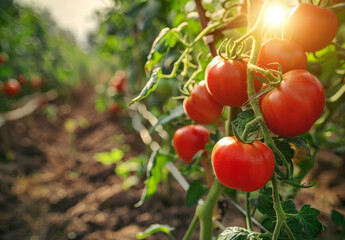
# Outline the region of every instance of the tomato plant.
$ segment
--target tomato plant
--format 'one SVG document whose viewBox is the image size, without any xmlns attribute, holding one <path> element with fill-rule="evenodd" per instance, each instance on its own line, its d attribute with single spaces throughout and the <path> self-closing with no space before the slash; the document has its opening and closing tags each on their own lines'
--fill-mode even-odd
<svg viewBox="0 0 345 240">
<path fill-rule="evenodd" d="M 310 52 L 314 52 L 320 50 L 329 45 L 336 35 L 338 30 L 338 21 L 336 15 L 330 10 L 311 4 L 307 3 L 303 3 L 296 6 L 291 12 L 289 17 L 290 21 L 288 22 L 287 29 L 288 34 L 291 36 L 292 40 L 301 46 L 305 51 Z"/>
<path fill-rule="evenodd" d="M 185 111 L 189 118 L 195 122 L 201 124 L 210 124 L 216 122 L 221 117 L 223 110 L 223 105 L 217 102 L 209 93 L 206 87 L 205 81 L 201 81 L 200 83 L 196 84 L 191 92 L 190 96 L 184 100 L 183 105 Z"/>
<path fill-rule="evenodd" d="M 206 77 L 206 85 L 209 92 L 218 102 L 224 105 L 235 107 L 238 107 L 242 105 L 248 100 L 247 89 L 247 62 L 244 60 L 227 60 L 217 56 L 210 62 L 205 73 Z M 255 90 L 259 91 L 263 83 L 259 81 L 255 81 Z"/>
<path fill-rule="evenodd" d="M 10 97 L 14 97 L 15 96 L 20 92 L 21 86 L 19 82 L 15 79 L 10 79 L 5 83 L 4 90 L 5 94 Z"/>
<path fill-rule="evenodd" d="M 174 149 L 178 155 L 183 161 L 187 163 L 191 163 L 194 155 L 199 151 L 204 149 L 206 144 L 209 142 L 209 131 L 204 127 L 200 125 L 189 125 L 184 127 L 180 128 L 174 133 L 173 140 Z"/>
<path fill-rule="evenodd" d="M 256 191 L 266 185 L 273 175 L 275 163 L 273 152 L 264 143 L 257 141 L 251 144 L 247 144 L 240 142 L 233 137 L 224 137 L 216 143 L 212 151 L 212 163 L 216 177 L 222 184 L 230 188 L 248 192 Z"/>
<path fill-rule="evenodd" d="M 314 76 L 305 70 L 298 69 L 287 72 L 283 77 L 283 80 L 277 88 L 273 90 L 263 97 L 261 104 L 261 108 L 268 127 L 271 131 L 281 136 L 290 137 L 299 135 L 307 132 L 321 115 L 324 109 L 325 103 L 325 93 L 321 82 Z"/>
</svg>

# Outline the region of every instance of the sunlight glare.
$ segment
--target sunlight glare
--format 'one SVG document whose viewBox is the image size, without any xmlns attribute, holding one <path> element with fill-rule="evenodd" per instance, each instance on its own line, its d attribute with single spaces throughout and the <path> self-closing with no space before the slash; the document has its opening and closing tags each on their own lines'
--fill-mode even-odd
<svg viewBox="0 0 345 240">
<path fill-rule="evenodd" d="M 287 11 L 286 12 L 286 8 L 282 5 L 279 5 L 278 4 L 269 6 L 268 7 L 265 14 L 265 20 L 268 25 L 273 28 L 276 28 L 282 25 L 285 20 Z"/>
</svg>

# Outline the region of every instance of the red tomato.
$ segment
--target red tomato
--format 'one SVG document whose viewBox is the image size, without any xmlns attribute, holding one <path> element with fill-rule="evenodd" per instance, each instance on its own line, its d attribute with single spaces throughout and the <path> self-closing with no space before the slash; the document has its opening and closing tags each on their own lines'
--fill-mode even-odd
<svg viewBox="0 0 345 240">
<path fill-rule="evenodd" d="M 274 171 L 275 164 L 274 155 L 270 148 L 260 141 L 256 141 L 251 144 L 245 144 L 237 140 L 233 137 L 224 137 L 216 143 L 212 151 L 212 163 L 216 177 L 222 184 L 230 188 L 247 192 L 255 191 L 265 186 L 272 176 Z"/>
<path fill-rule="evenodd" d="M 111 113 L 116 114 L 120 112 L 121 112 L 121 105 L 116 102 L 113 103 L 108 106 L 108 111 Z"/>
<path fill-rule="evenodd" d="M 26 77 L 25 76 L 21 74 L 22 75 L 18 75 L 17 78 L 17 79 L 21 86 L 25 85 L 27 81 Z"/>
<path fill-rule="evenodd" d="M 306 54 L 302 48 L 297 44 L 291 41 L 287 40 L 276 39 L 272 39 L 262 44 L 258 57 L 257 65 L 261 67 L 266 68 L 278 70 L 278 66 L 269 64 L 276 62 L 280 64 L 282 68 L 283 73 L 287 72 L 294 69 L 305 69 L 308 63 Z"/>
<path fill-rule="evenodd" d="M 207 90 L 205 81 L 201 81 L 201 82 L 195 85 L 189 97 L 184 99 L 183 106 L 185 111 L 189 118 L 195 122 L 201 124 L 210 124 L 215 122 L 221 117 L 223 109 L 223 105 L 219 103 L 211 96 Z"/>
<path fill-rule="evenodd" d="M 5 64 L 6 63 L 8 59 L 8 55 L 5 53 L 0 53 L 0 65 Z"/>
<path fill-rule="evenodd" d="M 110 81 L 109 85 L 116 89 L 118 93 L 119 92 L 124 92 L 126 83 L 127 81 L 126 73 L 124 71 L 120 70 L 118 70 L 115 74 L 113 78 Z"/>
<path fill-rule="evenodd" d="M 192 160 L 194 155 L 199 151 L 205 148 L 205 146 L 209 141 L 209 131 L 204 127 L 200 125 L 188 125 L 177 130 L 173 137 L 173 142 L 174 148 L 179 157 L 186 163 L 190 163 Z"/>
<path fill-rule="evenodd" d="M 334 37 L 336 36 L 338 28 L 338 21 L 335 13 L 330 10 L 311 4 L 303 3 L 295 7 L 290 14 L 289 21 L 287 25 L 287 31 L 291 36 L 292 40 L 299 44 L 305 51 L 310 52 L 314 52 L 324 48 L 325 47 L 330 44 Z"/>
<path fill-rule="evenodd" d="M 218 56 L 211 61 L 207 67 L 205 74 L 206 78 L 206 85 L 209 92 L 219 103 L 233 107 L 239 107 L 243 105 L 248 99 L 247 92 L 247 62 L 243 60 L 226 60 Z M 259 91 L 263 83 L 255 79 L 255 90 Z"/>
<path fill-rule="evenodd" d="M 15 79 L 9 79 L 5 84 L 5 94 L 8 96 L 12 97 L 16 96 L 19 92 L 21 88 L 21 86 L 19 82 Z"/>
<path fill-rule="evenodd" d="M 322 85 L 318 79 L 310 73 L 308 71 L 299 69 L 290 71 L 284 74 L 283 80 L 278 87 L 265 95 L 262 99 L 261 104 L 261 108 L 268 127 L 273 133 L 286 137 L 293 137 L 307 132 L 321 115 L 325 105 L 325 93 Z"/>
</svg>

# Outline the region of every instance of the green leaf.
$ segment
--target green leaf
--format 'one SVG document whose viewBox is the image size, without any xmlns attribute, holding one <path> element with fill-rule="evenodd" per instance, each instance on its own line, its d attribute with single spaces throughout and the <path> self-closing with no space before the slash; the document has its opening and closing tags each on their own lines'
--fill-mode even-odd
<svg viewBox="0 0 345 240">
<path fill-rule="evenodd" d="M 176 119 L 183 115 L 184 113 L 183 105 L 181 104 L 177 106 L 177 107 L 170 111 L 169 115 L 164 116 L 159 119 L 155 125 L 150 128 L 150 133 L 152 133 L 156 127 L 162 125 L 166 124 L 171 121 Z"/>
<path fill-rule="evenodd" d="M 172 239 L 174 239 L 171 234 L 171 230 L 172 232 L 174 229 L 174 228 L 167 225 L 157 224 L 152 224 L 150 227 L 145 230 L 145 232 L 140 232 L 136 234 L 137 239 L 142 239 L 146 238 L 155 233 L 160 232 L 166 233 Z"/>
<path fill-rule="evenodd" d="M 258 196 L 256 197 L 252 197 L 251 200 L 252 205 L 256 207 L 262 214 L 270 216 L 274 216 L 275 214 L 273 207 L 272 188 L 263 188 L 265 189 L 261 189 Z"/>
<path fill-rule="evenodd" d="M 345 231 L 345 219 L 344 215 L 343 215 L 334 209 L 333 209 L 331 213 L 331 218 L 333 222 L 337 225 L 342 227 Z"/>
<path fill-rule="evenodd" d="M 198 200 L 207 192 L 208 188 L 204 186 L 200 180 L 195 180 L 191 182 L 186 194 L 186 204 L 189 208 L 190 207 L 194 205 L 197 204 Z"/>
<path fill-rule="evenodd" d="M 217 240 L 257 240 L 261 240 L 264 238 L 260 237 L 261 234 L 257 232 L 250 231 L 246 229 L 238 227 L 228 227 L 218 236 Z"/>
<path fill-rule="evenodd" d="M 294 155 L 294 151 L 291 147 L 291 145 L 287 142 L 286 142 L 282 139 L 275 139 L 274 142 L 277 147 L 280 151 L 285 157 L 285 159 L 287 159 L 292 165 L 292 159 Z M 276 155 L 275 156 L 276 161 L 277 159 L 277 164 L 281 166 L 283 166 L 283 160 L 278 157 L 280 156 Z"/>
<path fill-rule="evenodd" d="M 297 215 L 303 227 L 304 233 L 309 237 L 314 238 L 318 236 L 323 229 L 323 226 L 319 221 L 317 217 L 320 213 L 320 211 L 314 208 L 311 208 L 309 204 L 305 204 L 307 205 L 303 205 Z"/>
<path fill-rule="evenodd" d="M 254 112 L 251 110 L 247 110 L 243 112 L 242 112 L 239 114 L 238 114 L 237 118 L 232 121 L 232 130 L 236 132 L 238 136 L 242 136 L 244 130 L 247 124 L 252 121 L 255 117 Z M 250 133 L 248 136 L 249 141 L 250 139 L 254 140 L 258 133 L 259 125 L 257 122 L 250 131 L 251 135 Z"/>
<path fill-rule="evenodd" d="M 110 165 L 116 163 L 121 160 L 124 156 L 124 152 L 122 150 L 118 149 L 113 149 L 109 152 L 103 152 L 94 154 L 94 156 L 93 156 L 95 160 L 104 164 L 105 165 Z"/>
<path fill-rule="evenodd" d="M 158 85 L 160 76 L 162 74 L 161 69 L 162 68 L 157 68 L 153 70 L 151 76 L 149 80 L 144 87 L 138 96 L 133 99 L 132 100 L 130 104 L 130 105 L 141 100 L 145 98 L 152 92 L 153 92 Z"/>
<path fill-rule="evenodd" d="M 165 164 L 168 160 L 168 157 L 158 153 L 158 149 L 151 154 L 147 167 L 147 178 L 145 182 L 145 188 L 143 192 L 140 200 L 135 206 L 135 207 L 139 207 L 140 206 L 150 197 L 157 192 L 158 184 L 159 184 L 161 180 L 161 173 L 163 168 Z"/>
</svg>

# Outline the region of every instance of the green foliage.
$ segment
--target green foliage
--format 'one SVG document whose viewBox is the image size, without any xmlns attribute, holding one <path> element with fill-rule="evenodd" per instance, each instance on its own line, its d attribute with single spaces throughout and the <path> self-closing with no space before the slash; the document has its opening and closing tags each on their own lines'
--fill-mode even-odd
<svg viewBox="0 0 345 240">
<path fill-rule="evenodd" d="M 261 235 L 259 233 L 248 230 L 244 228 L 236 227 L 228 227 L 218 236 L 217 240 L 262 240 L 263 238 L 259 236 Z"/>
<path fill-rule="evenodd" d="M 161 154 L 157 150 L 152 153 L 149 160 L 147 167 L 147 178 L 145 182 L 145 188 L 142 195 L 140 201 L 136 204 L 136 208 L 142 205 L 149 197 L 156 193 L 158 185 L 160 182 L 162 178 L 162 169 L 167 161 L 169 160 L 168 157 Z"/>
<path fill-rule="evenodd" d="M 207 192 L 208 188 L 202 184 L 202 183 L 199 179 L 191 182 L 189 187 L 187 191 L 186 198 L 186 205 L 189 207 L 194 205 L 198 203 L 199 199 Z"/>
<path fill-rule="evenodd" d="M 105 165 L 110 165 L 118 162 L 121 161 L 124 156 L 124 152 L 122 150 L 115 148 L 108 152 L 97 153 L 93 156 L 96 161 L 100 162 Z"/>
<path fill-rule="evenodd" d="M 167 225 L 158 224 L 154 224 L 149 227 L 149 228 L 144 231 L 146 232 L 141 232 L 137 233 L 137 239 L 143 239 L 148 237 L 155 233 L 160 232 L 162 232 L 166 234 L 171 238 L 169 239 L 174 239 L 172 235 L 171 236 L 171 231 L 172 231 L 175 229 Z"/>
</svg>

